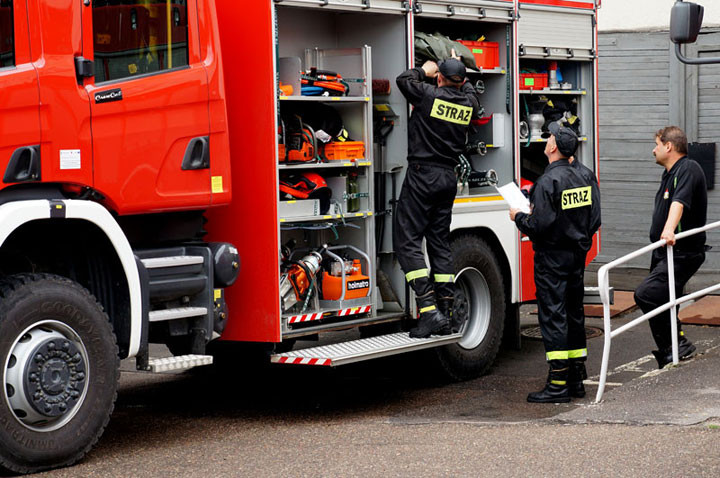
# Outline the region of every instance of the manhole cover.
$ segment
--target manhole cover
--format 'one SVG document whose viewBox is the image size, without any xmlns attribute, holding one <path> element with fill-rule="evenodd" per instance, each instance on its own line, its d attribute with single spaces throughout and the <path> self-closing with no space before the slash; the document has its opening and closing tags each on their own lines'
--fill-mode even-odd
<svg viewBox="0 0 720 478">
<path fill-rule="evenodd" d="M 526 338 L 537 340 L 542 340 L 541 330 L 539 326 L 530 326 L 528 327 L 524 327 L 521 331 L 521 335 Z M 595 327 L 587 327 L 586 325 L 585 330 L 586 338 L 589 339 L 604 335 L 602 329 Z"/>
</svg>

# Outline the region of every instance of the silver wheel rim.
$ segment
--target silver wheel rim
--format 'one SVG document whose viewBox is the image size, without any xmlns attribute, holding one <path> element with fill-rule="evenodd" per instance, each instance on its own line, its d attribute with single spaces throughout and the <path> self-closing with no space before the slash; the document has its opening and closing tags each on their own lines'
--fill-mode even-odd
<svg viewBox="0 0 720 478">
<path fill-rule="evenodd" d="M 87 350 L 79 335 L 68 325 L 56 320 L 45 320 L 36 323 L 24 330 L 14 341 L 4 365 L 3 374 L 4 384 L 3 393 L 10 410 L 17 421 L 28 429 L 39 432 L 49 432 L 59 429 L 71 420 L 82 406 L 87 394 L 90 372 Z M 52 405 L 53 411 L 46 409 L 50 414 L 45 414 L 28 394 L 36 387 L 44 398 L 41 403 L 48 407 Z M 57 345 L 56 355 L 64 358 L 50 357 L 44 361 L 38 357 L 38 350 L 45 350 L 44 347 L 54 349 Z M 46 384 L 61 390 L 53 395 L 36 383 Z M 35 373 L 43 378 L 32 377 L 33 369 L 41 366 L 41 371 Z M 65 382 L 60 379 L 61 373 L 67 376 Z M 62 399 L 66 396 L 72 398 Z"/>
<path fill-rule="evenodd" d="M 482 273 L 476 268 L 468 267 L 459 272 L 456 276 L 455 282 L 457 292 L 461 294 L 460 300 L 466 302 L 460 306 L 466 309 L 467 317 L 461 329 L 462 337 L 458 344 L 462 348 L 468 350 L 474 349 L 482 343 L 485 338 L 490 325 L 491 313 L 491 299 L 489 287 Z"/>
</svg>

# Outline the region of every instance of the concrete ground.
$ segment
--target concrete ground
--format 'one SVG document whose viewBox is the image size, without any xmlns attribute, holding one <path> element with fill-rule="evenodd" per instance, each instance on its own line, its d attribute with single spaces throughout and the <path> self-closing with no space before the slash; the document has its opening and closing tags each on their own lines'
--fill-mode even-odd
<svg viewBox="0 0 720 478">
<path fill-rule="evenodd" d="M 649 352 L 653 345 L 647 325 L 642 325 L 613 340 L 607 391 L 603 403 L 593 405 L 604 337 L 590 339 L 588 396 L 565 405 L 527 404 L 525 396 L 543 385 L 546 372 L 542 342 L 525 338 L 521 350 L 502 350 L 489 375 L 463 383 L 447 383 L 427 373 L 423 353 L 394 357 L 332 369 L 279 366 L 257 375 L 237 364 L 237 374 L 218 376 L 209 372 L 151 375 L 133 372 L 130 363 L 122 375 L 116 409 L 101 442 L 83 461 L 73 467 L 38 475 L 49 477 L 133 476 L 139 477 L 334 476 L 450 476 L 695 477 L 720 477 L 720 327 L 685 326 L 686 334 L 699 348 L 697 358 L 659 372 Z M 523 326 L 537 325 L 530 305 L 522 308 Z M 615 328 L 639 314 L 632 310 L 611 321 Z M 588 326 L 602 328 L 602 319 L 588 318 Z"/>
</svg>

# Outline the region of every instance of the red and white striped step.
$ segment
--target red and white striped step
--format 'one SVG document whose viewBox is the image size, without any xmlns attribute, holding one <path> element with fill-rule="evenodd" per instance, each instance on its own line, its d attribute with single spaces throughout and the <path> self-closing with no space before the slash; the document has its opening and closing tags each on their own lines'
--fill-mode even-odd
<svg viewBox="0 0 720 478">
<path fill-rule="evenodd" d="M 319 320 L 325 317 L 336 316 L 342 317 L 361 314 L 369 312 L 372 306 L 368 305 L 367 306 L 363 306 L 345 309 L 335 312 L 323 312 L 293 316 L 288 318 L 288 324 L 292 324 Z"/>
</svg>

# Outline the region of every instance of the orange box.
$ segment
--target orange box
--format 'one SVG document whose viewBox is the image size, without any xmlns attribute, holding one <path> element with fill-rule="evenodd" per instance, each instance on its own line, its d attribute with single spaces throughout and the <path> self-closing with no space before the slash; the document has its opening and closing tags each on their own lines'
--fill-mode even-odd
<svg viewBox="0 0 720 478">
<path fill-rule="evenodd" d="M 468 47 L 473 54 L 478 68 L 487 69 L 494 69 L 500 67 L 499 54 L 499 42 L 483 42 L 459 40 L 460 43 Z"/>
<path fill-rule="evenodd" d="M 324 146 L 324 155 L 327 160 L 356 160 L 365 158 L 365 147 L 363 142 L 359 141 L 348 141 L 346 142 L 333 142 L 329 143 Z"/>
<path fill-rule="evenodd" d="M 520 78 L 520 89 L 525 90 L 537 90 L 544 89 L 548 87 L 548 73 L 521 73 Z"/>
<path fill-rule="evenodd" d="M 345 295 L 344 300 L 354 299 L 367 297 L 369 288 L 369 277 L 358 273 L 353 275 L 346 275 Z M 323 300 L 339 300 L 341 296 L 343 288 L 342 283 L 342 277 L 333 276 L 324 271 L 322 282 L 322 294 Z"/>
</svg>

